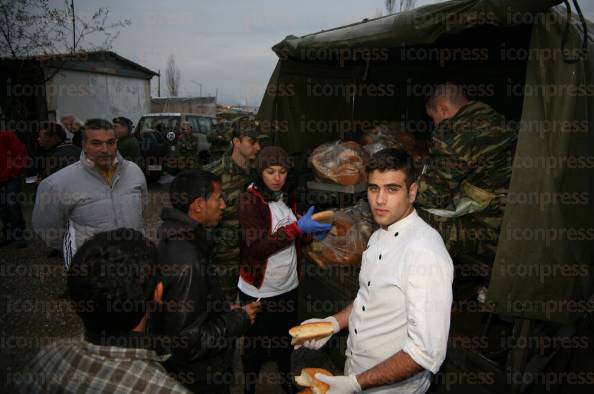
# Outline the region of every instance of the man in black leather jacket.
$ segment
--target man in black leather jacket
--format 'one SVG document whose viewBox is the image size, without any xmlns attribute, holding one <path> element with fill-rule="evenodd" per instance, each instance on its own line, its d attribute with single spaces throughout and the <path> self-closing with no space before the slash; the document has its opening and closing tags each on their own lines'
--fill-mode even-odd
<svg viewBox="0 0 594 394">
<path fill-rule="evenodd" d="M 195 392 L 206 393 L 228 393 L 230 383 L 236 380 L 236 375 L 231 369 L 231 361 L 235 344 L 253 322 L 261 306 L 257 302 L 240 307 L 228 305 L 216 286 L 212 286 L 209 274 L 209 258 L 211 243 L 208 228 L 216 226 L 220 220 L 225 206 L 220 180 L 216 175 L 205 171 L 193 170 L 180 173 L 170 186 L 169 195 L 173 208 L 164 207 L 161 217 L 163 222 L 158 231 L 159 239 L 160 268 L 163 278 L 165 291 L 161 310 L 153 323 L 153 328 L 157 334 L 168 338 L 172 357 L 164 364 L 168 371 L 187 387 Z"/>
</svg>

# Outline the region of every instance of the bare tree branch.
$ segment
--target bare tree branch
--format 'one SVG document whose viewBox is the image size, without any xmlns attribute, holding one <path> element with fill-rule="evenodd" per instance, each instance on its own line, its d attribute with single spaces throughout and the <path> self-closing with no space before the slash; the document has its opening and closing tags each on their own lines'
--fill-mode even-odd
<svg viewBox="0 0 594 394">
<path fill-rule="evenodd" d="M 0 28 L 0 53 L 8 53 L 14 58 L 41 55 L 49 55 L 63 53 L 70 53 L 76 50 L 90 51 L 95 50 L 108 50 L 119 35 L 119 29 L 131 24 L 129 19 L 110 22 L 110 13 L 108 8 L 104 7 L 99 8 L 86 18 L 76 14 L 77 27 L 75 35 L 76 39 L 75 43 L 72 42 L 72 10 L 68 1 L 64 0 L 63 8 L 53 8 L 49 6 L 48 0 L 0 0 L 0 18 L 3 22 Z"/>
<path fill-rule="evenodd" d="M 416 0 L 385 0 L 385 6 L 387 14 L 389 14 L 393 13 L 397 2 L 398 2 L 399 7 L 398 8 L 398 12 L 406 11 L 414 8 L 415 6 Z"/>
</svg>

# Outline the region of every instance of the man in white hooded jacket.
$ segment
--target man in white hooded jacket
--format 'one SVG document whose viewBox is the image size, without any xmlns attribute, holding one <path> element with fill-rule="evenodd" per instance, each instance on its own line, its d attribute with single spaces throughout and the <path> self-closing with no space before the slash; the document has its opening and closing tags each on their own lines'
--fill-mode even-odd
<svg viewBox="0 0 594 394">
<path fill-rule="evenodd" d="M 117 151 L 117 139 L 111 122 L 100 119 L 90 119 L 85 124 L 82 140 L 83 151 L 79 161 L 62 169 L 42 181 L 37 191 L 32 221 L 34 229 L 50 247 L 63 251 L 65 266 L 69 268 L 71 259 L 79 248 L 87 239 L 100 232 L 121 228 L 130 228 L 144 233 L 144 224 L 143 213 L 148 202 L 146 180 L 140 168 L 134 163 L 124 159 Z"/>
</svg>

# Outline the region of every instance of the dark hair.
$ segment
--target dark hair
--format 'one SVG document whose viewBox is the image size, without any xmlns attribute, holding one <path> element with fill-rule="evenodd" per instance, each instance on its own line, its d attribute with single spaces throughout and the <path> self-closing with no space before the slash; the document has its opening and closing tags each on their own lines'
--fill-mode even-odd
<svg viewBox="0 0 594 394">
<path fill-rule="evenodd" d="M 240 119 L 234 123 L 231 132 L 231 141 L 232 143 L 234 138 L 238 138 L 242 141 L 242 137 L 248 136 L 252 136 L 261 132 L 261 129 L 258 123 L 255 119 L 246 116 Z"/>
<path fill-rule="evenodd" d="M 379 171 L 381 172 L 402 170 L 406 176 L 405 182 L 408 188 L 417 178 L 417 171 L 413 161 L 409 154 L 404 149 L 388 148 L 379 151 L 371 157 L 366 167 L 366 171 L 367 175 L 374 171 Z"/>
<path fill-rule="evenodd" d="M 174 208 L 183 212 L 187 213 L 190 205 L 198 198 L 208 199 L 213 190 L 213 182 L 221 182 L 221 179 L 216 175 L 210 172 L 199 170 L 188 170 L 180 173 L 172 182 L 169 189 L 169 196 L 171 204 Z"/>
<path fill-rule="evenodd" d="M 73 258 L 67 281 L 68 290 L 78 313 L 88 333 L 119 335 L 129 332 L 141 322 L 153 300 L 153 293 L 159 279 L 156 269 L 157 265 L 157 249 L 153 243 L 136 230 L 125 228 L 99 233 L 84 243 Z"/>
<path fill-rule="evenodd" d="M 120 124 L 126 127 L 129 133 L 130 132 L 132 131 L 133 122 L 129 119 L 125 117 L 117 117 L 112 119 L 112 123 L 115 125 L 116 124 Z"/>
<path fill-rule="evenodd" d="M 241 137 L 243 136 L 241 133 L 240 128 L 238 125 L 234 125 L 231 132 L 231 141 L 232 143 L 235 138 L 239 138 L 241 141 Z"/>
<path fill-rule="evenodd" d="M 105 130 L 109 130 L 114 128 L 112 123 L 105 119 L 93 118 L 94 119 L 89 119 L 85 122 L 84 127 L 85 129 L 89 130 L 89 129 L 93 130 L 101 129 Z"/>
<path fill-rule="evenodd" d="M 63 143 L 66 139 L 66 132 L 64 128 L 59 124 L 54 122 L 43 122 L 40 127 L 40 130 L 45 130 L 48 136 L 57 138 L 59 143 Z"/>
</svg>

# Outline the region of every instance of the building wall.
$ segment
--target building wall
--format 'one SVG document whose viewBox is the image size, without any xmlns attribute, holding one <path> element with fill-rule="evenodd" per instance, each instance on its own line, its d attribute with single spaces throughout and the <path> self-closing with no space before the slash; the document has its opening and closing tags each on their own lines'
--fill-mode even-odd
<svg viewBox="0 0 594 394">
<path fill-rule="evenodd" d="M 216 116 L 216 106 L 215 99 L 210 100 L 206 100 L 202 98 L 193 99 L 189 98 L 185 99 L 173 98 L 169 99 L 157 98 L 152 99 L 151 112 L 155 113 L 166 112 L 174 112 L 189 113 L 203 115 Z"/>
<path fill-rule="evenodd" d="M 150 112 L 150 80 L 87 72 L 62 70 L 50 79 L 46 84 L 46 89 L 48 105 L 48 112 L 55 112 L 57 120 L 68 114 L 73 114 L 83 121 L 90 118 L 102 118 L 110 120 L 117 116 L 126 116 L 136 123 L 143 114 Z"/>
</svg>

